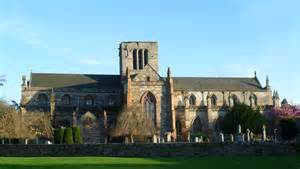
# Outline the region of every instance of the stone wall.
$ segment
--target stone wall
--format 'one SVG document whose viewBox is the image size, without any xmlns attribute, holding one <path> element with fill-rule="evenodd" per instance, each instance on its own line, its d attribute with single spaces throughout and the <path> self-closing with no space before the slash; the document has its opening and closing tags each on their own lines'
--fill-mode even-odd
<svg viewBox="0 0 300 169">
<path fill-rule="evenodd" d="M 228 145 L 224 144 L 213 145 L 197 144 L 190 144 L 178 143 L 176 144 L 146 144 L 142 145 L 136 144 L 127 145 L 121 144 L 110 144 L 88 145 L 0 145 L 0 156 L 105 156 L 128 157 L 173 157 L 212 156 L 235 155 L 253 155 L 257 156 L 264 155 L 295 155 L 297 152 L 294 144 L 289 144 L 282 145 L 276 144 L 263 144 L 241 145 L 236 145 L 232 144 Z"/>
</svg>

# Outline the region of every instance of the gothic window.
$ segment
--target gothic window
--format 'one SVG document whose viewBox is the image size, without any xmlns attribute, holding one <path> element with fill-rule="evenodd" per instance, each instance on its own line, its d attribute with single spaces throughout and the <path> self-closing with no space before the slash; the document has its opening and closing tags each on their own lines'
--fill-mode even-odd
<svg viewBox="0 0 300 169">
<path fill-rule="evenodd" d="M 232 98 L 232 104 L 235 105 L 240 103 L 240 102 L 237 96 L 236 95 L 232 95 L 231 100 Z"/>
<path fill-rule="evenodd" d="M 137 51 L 135 48 L 133 51 L 133 69 L 136 70 L 137 70 Z"/>
<path fill-rule="evenodd" d="M 39 104 L 44 105 L 49 103 L 49 100 L 47 95 L 45 94 L 39 94 L 38 99 Z"/>
<path fill-rule="evenodd" d="M 189 103 L 190 105 L 195 106 L 196 104 L 196 96 L 192 94 L 189 99 Z"/>
<path fill-rule="evenodd" d="M 217 106 L 217 99 L 216 95 L 212 95 L 211 100 L 211 105 L 213 106 Z"/>
<path fill-rule="evenodd" d="M 155 96 L 151 93 L 150 92 L 144 97 L 143 101 L 143 105 L 144 111 L 145 113 L 149 113 L 150 116 L 154 123 L 156 122 L 156 101 Z"/>
<path fill-rule="evenodd" d="M 191 128 L 190 129 L 190 133 L 193 134 L 199 134 L 202 130 L 202 126 L 203 128 L 202 123 L 200 117 L 201 116 L 197 116 L 193 122 Z"/>
<path fill-rule="evenodd" d="M 257 96 L 253 94 L 253 95 L 250 96 L 250 105 L 253 106 L 257 106 Z"/>
<path fill-rule="evenodd" d="M 94 100 L 92 96 L 89 95 L 85 97 L 85 105 L 90 106 L 92 106 L 94 104 Z"/>
<path fill-rule="evenodd" d="M 144 50 L 140 49 L 139 48 L 138 55 L 139 69 L 143 69 L 143 51 Z"/>
<path fill-rule="evenodd" d="M 148 51 L 149 50 L 145 49 L 144 54 L 144 65 L 145 67 L 148 63 Z"/>
<path fill-rule="evenodd" d="M 63 105 L 69 105 L 71 101 L 71 99 L 69 95 L 65 94 L 64 97 L 63 95 L 61 101 Z"/>
</svg>

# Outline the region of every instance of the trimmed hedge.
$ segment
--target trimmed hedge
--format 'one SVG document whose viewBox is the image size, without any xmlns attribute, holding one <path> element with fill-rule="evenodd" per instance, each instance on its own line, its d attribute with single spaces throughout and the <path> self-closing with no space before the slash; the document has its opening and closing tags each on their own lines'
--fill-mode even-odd
<svg viewBox="0 0 300 169">
<path fill-rule="evenodd" d="M 54 132 L 54 143 L 57 144 L 63 144 L 64 134 L 64 128 L 58 128 L 60 129 L 56 129 Z"/>
<path fill-rule="evenodd" d="M 64 139 L 63 143 L 66 144 L 74 144 L 73 137 L 72 128 L 70 127 L 68 128 L 66 128 L 64 134 L 64 138 L 63 141 Z"/>
<path fill-rule="evenodd" d="M 80 129 L 78 126 L 74 126 L 73 128 L 72 126 L 73 138 L 74 144 L 83 144 L 83 142 Z"/>
</svg>

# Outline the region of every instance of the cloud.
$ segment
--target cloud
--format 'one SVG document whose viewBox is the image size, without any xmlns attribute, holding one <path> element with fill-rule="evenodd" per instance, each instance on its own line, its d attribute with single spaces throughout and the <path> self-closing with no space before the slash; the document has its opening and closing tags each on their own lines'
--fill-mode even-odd
<svg viewBox="0 0 300 169">
<path fill-rule="evenodd" d="M 116 63 L 114 60 L 106 60 L 91 58 L 85 58 L 80 60 L 80 64 L 85 65 L 91 66 L 106 65 L 112 65 Z"/>
<path fill-rule="evenodd" d="M 42 30 L 39 26 L 32 22 L 24 18 L 12 17 L 14 18 L 8 18 L 10 19 L 0 21 L 0 36 L 1 34 L 4 36 L 18 40 L 27 45 L 34 47 L 34 48 L 38 48 L 46 50 L 51 53 L 67 55 L 70 51 L 71 50 L 68 48 L 63 46 L 59 46 L 51 44 L 48 40 L 46 40 Z"/>
</svg>

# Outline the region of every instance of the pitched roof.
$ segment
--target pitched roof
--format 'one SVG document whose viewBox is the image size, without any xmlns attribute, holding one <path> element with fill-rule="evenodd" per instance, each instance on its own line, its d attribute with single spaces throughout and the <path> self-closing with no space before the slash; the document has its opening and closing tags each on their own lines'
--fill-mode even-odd
<svg viewBox="0 0 300 169">
<path fill-rule="evenodd" d="M 60 74 L 40 73 L 32 73 L 31 76 L 31 87 L 53 88 L 79 88 L 100 89 L 120 89 L 120 76 L 118 75 L 102 75 L 80 74 Z"/>
<path fill-rule="evenodd" d="M 214 78 L 204 77 L 206 78 L 200 77 L 174 77 L 174 89 L 177 90 L 199 90 L 230 91 L 263 91 L 265 90 L 261 85 L 257 78 Z"/>
</svg>

